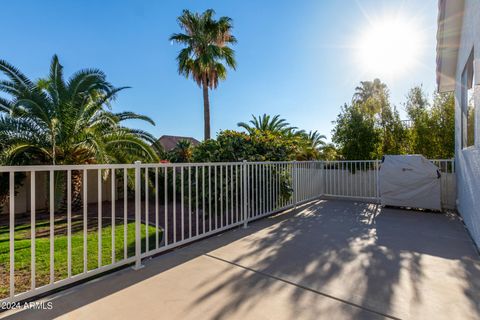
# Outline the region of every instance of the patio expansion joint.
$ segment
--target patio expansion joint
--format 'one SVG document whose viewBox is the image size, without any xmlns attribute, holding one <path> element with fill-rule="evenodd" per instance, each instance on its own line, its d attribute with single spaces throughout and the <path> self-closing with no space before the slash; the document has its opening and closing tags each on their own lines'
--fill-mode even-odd
<svg viewBox="0 0 480 320">
<path fill-rule="evenodd" d="M 270 278 L 296 287 L 322 296 L 336 301 L 345 304 L 355 307 L 374 314 L 391 319 L 396 320 L 400 320 L 402 319 L 388 314 L 383 313 L 367 307 L 363 306 L 347 300 L 340 298 L 334 296 L 305 286 L 282 278 L 242 265 L 235 262 L 224 259 L 213 255 L 208 253 L 202 255 L 234 266 L 248 271 L 253 272 L 262 276 Z"/>
</svg>

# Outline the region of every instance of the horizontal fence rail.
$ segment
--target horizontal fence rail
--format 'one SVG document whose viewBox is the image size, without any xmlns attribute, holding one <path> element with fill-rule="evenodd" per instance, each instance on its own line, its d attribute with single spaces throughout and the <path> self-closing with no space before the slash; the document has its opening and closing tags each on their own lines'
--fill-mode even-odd
<svg viewBox="0 0 480 320">
<path fill-rule="evenodd" d="M 142 259 L 226 230 L 287 209 L 323 196 L 379 201 L 378 180 L 379 160 L 367 161 L 318 161 L 152 164 L 80 165 L 0 167 L 0 277 L 0 302 L 19 301 L 127 264 L 133 264 L 136 269 L 141 268 Z M 454 162 L 450 160 L 432 160 L 442 173 L 442 203 L 445 208 L 454 208 L 455 202 Z"/>
</svg>

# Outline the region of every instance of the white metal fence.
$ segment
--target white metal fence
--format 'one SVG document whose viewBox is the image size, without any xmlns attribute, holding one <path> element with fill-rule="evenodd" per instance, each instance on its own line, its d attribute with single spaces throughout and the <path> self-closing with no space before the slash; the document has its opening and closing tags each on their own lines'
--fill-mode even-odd
<svg viewBox="0 0 480 320">
<path fill-rule="evenodd" d="M 348 198 L 358 198 L 368 200 L 378 200 L 379 197 L 377 184 L 380 161 L 373 160 L 371 161 L 328 161 L 324 163 L 324 168 L 323 172 L 324 176 L 324 195 L 329 196 Z"/>
<path fill-rule="evenodd" d="M 286 209 L 322 196 L 326 196 L 378 201 L 378 175 L 379 161 L 306 161 L 302 162 L 251 162 L 229 163 L 160 164 L 40 166 L 0 167 L 0 196 L 4 204 L 0 220 L 0 302 L 18 301 L 133 262 L 136 268 L 141 267 L 141 259 L 248 222 Z M 453 160 L 434 160 L 442 172 L 442 202 L 447 208 L 455 205 Z M 19 213 L 17 206 L 28 209 Z"/>
</svg>

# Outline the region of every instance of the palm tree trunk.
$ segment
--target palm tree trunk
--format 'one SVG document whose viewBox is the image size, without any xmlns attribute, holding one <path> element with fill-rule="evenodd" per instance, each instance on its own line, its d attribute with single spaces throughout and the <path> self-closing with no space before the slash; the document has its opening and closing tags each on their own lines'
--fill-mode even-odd
<svg viewBox="0 0 480 320">
<path fill-rule="evenodd" d="M 83 175 L 82 171 L 72 170 L 71 173 L 71 197 L 70 199 L 71 207 L 73 210 L 81 208 L 82 204 L 82 193 L 83 179 Z M 66 211 L 68 204 L 68 200 L 67 187 L 68 189 L 67 178 L 65 174 L 61 179 L 61 188 L 62 190 L 61 201 L 59 205 L 59 211 Z"/>
<path fill-rule="evenodd" d="M 205 79 L 203 82 L 202 90 L 203 89 L 204 110 L 204 140 L 209 140 L 210 138 L 210 108 L 208 91 L 208 87 Z"/>
<path fill-rule="evenodd" d="M 72 207 L 76 209 L 80 208 L 82 205 L 82 193 L 83 179 L 83 175 L 82 171 L 79 171 L 75 170 L 73 171 L 72 172 Z"/>
</svg>

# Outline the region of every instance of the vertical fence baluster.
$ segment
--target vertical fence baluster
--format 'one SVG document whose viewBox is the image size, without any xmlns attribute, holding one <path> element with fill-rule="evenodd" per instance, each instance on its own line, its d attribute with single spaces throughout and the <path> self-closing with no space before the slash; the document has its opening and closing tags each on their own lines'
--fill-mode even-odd
<svg viewBox="0 0 480 320">
<path fill-rule="evenodd" d="M 364 170 L 362 174 L 364 178 L 363 181 L 363 185 L 364 183 L 362 195 L 364 197 L 368 197 L 367 190 L 367 182 L 366 178 L 367 166 L 368 162 L 365 161 L 364 164 Z"/>
<path fill-rule="evenodd" d="M 209 231 L 213 230 L 212 229 L 211 207 L 211 165 L 209 165 L 208 170 L 208 207 Z M 205 208 L 206 210 L 205 203 L 206 199 L 205 192 L 205 165 L 203 165 L 202 168 L 202 184 L 203 182 L 202 192 L 203 198 L 202 196 L 203 206 L 202 208 L 203 212 L 203 233 L 205 233 L 205 225 L 206 213 Z"/>
<path fill-rule="evenodd" d="M 30 238 L 31 244 L 31 288 L 33 291 L 36 287 L 36 227 L 35 192 L 35 171 L 30 171 L 30 194 L 31 198 L 30 201 L 31 209 L 30 207 L 31 215 L 31 222 L 30 220 L 31 228 L 31 240 Z"/>
<path fill-rule="evenodd" d="M 71 175 L 71 170 L 68 170 L 67 173 L 67 254 L 68 258 L 67 263 L 67 268 L 68 277 L 69 279 L 72 275 L 72 218 L 71 203 L 72 195 L 71 186 L 72 182 Z"/>
<path fill-rule="evenodd" d="M 272 210 L 272 184 L 273 186 L 272 179 L 272 172 L 271 168 L 272 164 L 269 164 L 268 167 L 268 212 L 271 212 Z"/>
<path fill-rule="evenodd" d="M 198 236 L 199 234 L 199 202 L 198 204 L 199 197 L 198 178 L 198 166 L 195 166 L 195 182 L 196 208 L 195 212 L 196 218 L 196 231 L 195 235 Z"/>
<path fill-rule="evenodd" d="M 350 196 L 351 191 L 351 187 L 350 183 L 351 179 L 351 175 L 349 169 L 349 163 L 350 162 L 347 161 L 343 162 L 342 173 L 343 177 L 342 180 L 345 186 L 344 195 L 348 197 L 349 196 Z"/>
<path fill-rule="evenodd" d="M 36 286 L 35 283 L 35 251 L 36 247 L 35 238 L 35 232 L 36 234 L 35 226 L 36 222 L 35 221 L 35 171 L 30 171 L 30 274 L 31 278 L 30 283 L 31 289 L 34 290 Z"/>
<path fill-rule="evenodd" d="M 231 194 L 230 201 L 230 224 L 233 224 L 234 216 L 234 191 L 233 184 L 234 178 L 233 169 L 233 165 L 230 165 L 230 188 L 230 196 Z"/>
<path fill-rule="evenodd" d="M 182 166 L 180 166 L 181 174 L 181 235 L 182 242 L 184 239 L 184 198 L 184 167 Z"/>
<path fill-rule="evenodd" d="M 83 271 L 85 274 L 88 270 L 88 260 L 87 256 L 88 252 L 87 253 L 88 243 L 88 199 L 88 188 L 87 169 L 84 169 L 83 172 L 83 208 Z"/>
<path fill-rule="evenodd" d="M 378 184 L 379 175 L 380 163 L 377 159 L 376 164 L 376 178 L 375 182 L 376 188 L 375 187 L 376 191 L 376 196 L 378 202 L 379 199 L 379 182 Z"/>
<path fill-rule="evenodd" d="M 15 180 L 13 171 L 10 171 L 9 176 L 9 236 L 9 242 L 10 264 L 10 297 L 13 298 L 15 291 L 15 282 L 14 273 L 15 267 L 14 268 L 15 261 L 14 249 L 15 250 L 14 244 L 15 238 L 14 240 L 15 224 L 15 201 L 14 186 Z"/>
<path fill-rule="evenodd" d="M 135 264 L 134 269 L 137 270 L 142 268 L 141 261 L 141 166 L 141 162 L 136 160 L 135 165 Z"/>
<path fill-rule="evenodd" d="M 263 166 L 263 209 L 263 214 L 266 214 L 268 210 L 268 196 L 267 192 L 268 186 L 268 167 L 266 163 L 264 163 Z"/>
<path fill-rule="evenodd" d="M 351 161 L 347 163 L 347 169 L 346 173 L 348 174 L 349 180 L 348 178 L 349 190 L 348 195 L 351 197 L 353 197 L 355 193 L 355 178 L 353 168 L 353 164 L 355 164 Z"/>
<path fill-rule="evenodd" d="M 97 211 L 98 215 L 97 219 L 98 229 L 98 239 L 97 243 L 98 247 L 98 267 L 102 267 L 102 182 L 101 169 L 98 169 L 97 180 Z"/>
<path fill-rule="evenodd" d="M 123 229 L 124 235 L 124 244 L 123 242 L 124 248 L 124 259 L 127 259 L 128 255 L 128 234 L 127 230 L 128 224 L 128 191 L 127 187 L 128 179 L 128 175 L 127 168 L 124 168 L 123 173 L 124 173 L 123 182 L 123 198 L 124 196 L 123 202 L 124 206 L 123 215 L 124 225 Z"/>
<path fill-rule="evenodd" d="M 172 202 L 173 210 L 173 243 L 176 243 L 176 219 L 177 221 L 176 212 L 176 205 L 177 207 L 176 200 L 176 168 L 174 165 L 172 168 L 173 182 L 172 180 L 173 186 L 173 195 L 172 193 L 173 199 L 173 204 Z"/>
<path fill-rule="evenodd" d="M 265 166 L 262 162 L 262 164 L 260 164 L 260 206 L 260 213 L 263 214 L 265 213 Z"/>
<path fill-rule="evenodd" d="M 50 169 L 49 174 L 49 199 L 50 215 L 49 219 L 50 225 L 50 253 L 50 284 L 54 284 L 54 247 L 55 249 L 54 242 L 54 205 L 55 207 L 54 200 L 54 171 Z"/>
<path fill-rule="evenodd" d="M 261 185 L 260 184 L 260 179 L 261 167 L 259 163 L 257 163 L 256 166 L 256 201 L 257 203 L 255 216 L 259 215 L 261 211 L 261 206 L 260 189 Z"/>
<path fill-rule="evenodd" d="M 214 187 L 215 191 L 214 195 L 215 207 L 215 229 L 219 228 L 218 227 L 218 225 L 217 220 L 218 222 L 217 213 L 217 178 L 217 166 L 214 166 Z"/>
<path fill-rule="evenodd" d="M 285 205 L 285 200 L 282 196 L 282 174 L 284 174 L 284 164 L 282 163 L 280 164 L 278 164 L 278 175 L 277 188 L 277 192 L 278 200 L 277 198 L 278 206 L 279 208 L 283 208 Z"/>
<path fill-rule="evenodd" d="M 169 242 L 169 237 L 168 230 L 169 232 L 168 223 L 168 173 L 168 168 L 169 167 L 165 166 L 164 171 L 164 229 L 165 245 L 168 246 Z"/>
<path fill-rule="evenodd" d="M 115 186 L 116 188 L 115 181 L 115 170 L 113 167 L 111 170 L 111 220 L 112 218 L 111 225 L 111 238 L 111 245 L 112 249 L 111 255 L 112 263 L 115 263 L 116 259 L 115 237 L 116 227 L 116 220 L 115 222 L 116 214 L 115 209 L 116 193 Z"/>
<path fill-rule="evenodd" d="M 373 163 L 374 162 L 369 162 L 368 165 L 368 192 L 369 196 L 373 198 L 372 185 L 372 177 L 373 169 L 372 171 Z"/>
<path fill-rule="evenodd" d="M 191 204 L 192 206 L 191 199 L 191 167 L 189 164 L 188 171 L 188 196 L 189 206 L 188 211 L 189 229 L 189 238 L 193 237 L 192 236 L 192 221 L 191 217 L 192 213 L 192 209 Z"/>
<path fill-rule="evenodd" d="M 298 198 L 298 166 L 296 162 L 297 161 L 294 161 L 291 167 L 292 172 L 293 176 L 293 187 L 294 197 L 293 202 L 294 200 L 294 206 L 296 210 Z"/>
<path fill-rule="evenodd" d="M 158 167 L 155 167 L 155 217 L 155 249 L 159 249 L 159 198 L 158 194 L 159 192 L 158 173 Z"/>
<path fill-rule="evenodd" d="M 244 193 L 243 200 L 243 227 L 246 228 L 248 223 L 248 196 L 249 192 L 248 173 L 249 166 L 246 161 L 245 159 L 243 162 L 242 168 L 243 174 L 243 195 Z"/>
<path fill-rule="evenodd" d="M 337 178 L 337 172 L 336 167 L 337 169 L 338 162 L 331 162 L 331 195 L 335 195 L 337 190 L 338 185 Z"/>
<path fill-rule="evenodd" d="M 277 210 L 277 167 L 278 164 L 277 163 L 273 163 L 272 166 L 272 210 L 275 211 Z"/>
<path fill-rule="evenodd" d="M 148 167 L 145 167 L 145 186 L 144 184 L 145 192 L 145 200 L 144 198 L 145 203 L 144 208 L 145 206 L 145 252 L 149 252 L 149 180 L 148 182 L 149 172 Z"/>
</svg>

